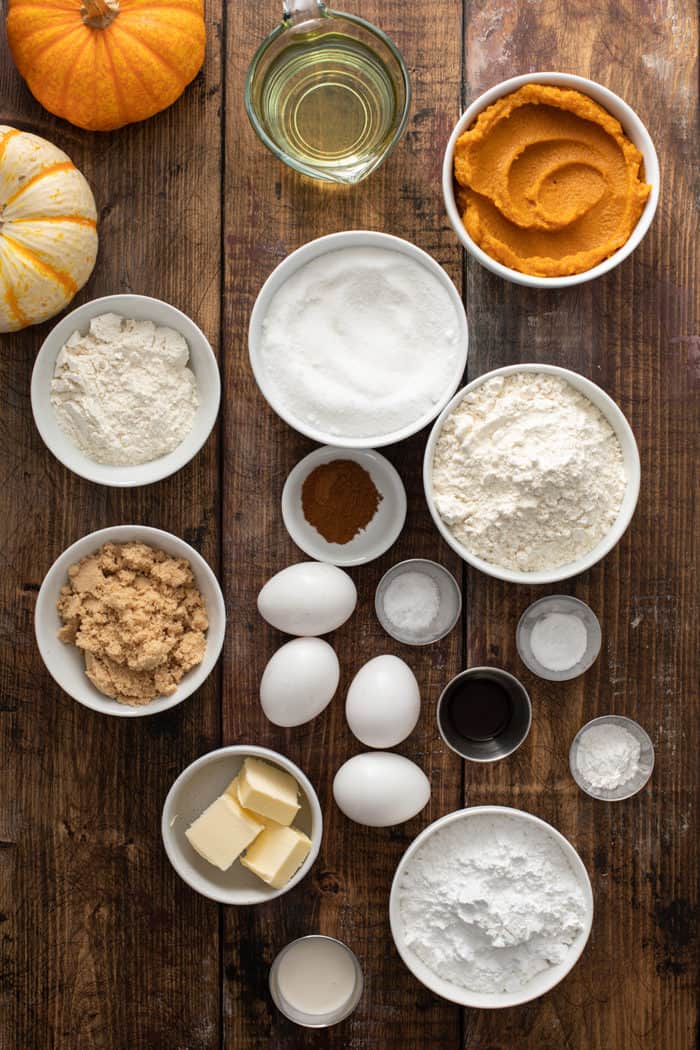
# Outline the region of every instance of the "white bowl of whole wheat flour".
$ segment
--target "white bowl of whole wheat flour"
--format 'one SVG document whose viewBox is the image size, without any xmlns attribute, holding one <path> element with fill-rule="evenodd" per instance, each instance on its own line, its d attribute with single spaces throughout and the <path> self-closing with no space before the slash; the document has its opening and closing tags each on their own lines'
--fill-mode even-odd
<svg viewBox="0 0 700 1050">
<path fill-rule="evenodd" d="M 181 703 L 199 688 L 213 670 L 222 650 L 226 625 L 226 612 L 222 593 L 215 574 L 201 555 L 179 537 L 155 528 L 135 525 L 119 525 L 90 533 L 67 548 L 56 560 L 46 574 L 38 595 L 35 613 L 35 631 L 40 654 L 51 676 L 62 689 L 81 704 L 98 712 L 119 717 L 137 717 L 160 713 Z M 196 657 L 199 661 L 182 675 L 173 691 L 137 705 L 119 701 L 99 690 L 87 675 L 85 652 L 75 644 L 60 640 L 59 633 L 67 621 L 59 613 L 57 606 L 63 588 L 69 584 L 69 569 L 98 553 L 106 544 L 123 545 L 136 543 L 145 545 L 173 559 L 185 559 L 191 570 L 191 583 L 182 599 L 182 590 L 167 593 L 166 599 L 178 617 L 181 605 L 191 599 L 191 591 L 201 597 L 208 623 L 204 630 L 204 651 L 200 632 L 198 636 L 200 649 Z M 130 626 L 131 638 L 138 638 L 151 622 L 155 624 L 153 640 L 144 637 L 143 646 L 158 645 L 163 632 L 159 607 L 149 605 L 136 609 Z M 132 614 L 124 612 L 123 591 L 104 600 L 117 611 L 108 620 Z M 136 586 L 140 587 L 146 582 L 141 572 L 136 572 Z M 92 602 L 95 591 L 86 587 L 84 591 Z M 157 657 L 155 648 L 148 648 L 154 664 Z M 177 630 L 181 617 L 174 622 L 172 630 Z M 87 630 L 85 619 L 80 625 Z"/>
<path fill-rule="evenodd" d="M 475 1008 L 505 1008 L 525 1003 L 548 992 L 568 974 L 584 951 L 593 921 L 593 893 L 586 868 L 571 843 L 549 824 L 528 813 L 508 807 L 486 806 L 466 808 L 442 817 L 422 831 L 404 853 L 393 879 L 390 897 L 390 924 L 395 945 L 405 965 L 430 991 L 454 1003 Z"/>
<path fill-rule="evenodd" d="M 154 483 L 177 472 L 197 454 L 214 427 L 220 403 L 220 376 L 213 350 L 202 330 L 180 310 L 160 300 L 141 295 L 123 294 L 104 297 L 85 303 L 64 317 L 50 332 L 37 355 L 31 381 L 31 401 L 35 424 L 45 444 L 61 463 L 75 473 L 95 483 L 117 487 L 132 487 Z M 102 326 L 97 341 L 91 334 L 95 323 Z M 128 328 L 128 351 L 120 330 Z"/>
<path fill-rule="evenodd" d="M 376 448 L 397 442 L 418 432 L 435 418 L 460 384 L 467 362 L 468 328 L 464 306 L 450 277 L 430 255 L 408 241 L 380 232 L 357 230 L 328 235 L 307 243 L 286 257 L 266 280 L 255 302 L 249 325 L 249 358 L 258 387 L 274 411 L 290 426 L 323 445 L 351 448 Z"/>
<path fill-rule="evenodd" d="M 494 369 L 468 384 L 454 396 L 435 423 L 426 446 L 423 469 L 425 494 L 433 520 L 444 539 L 464 560 L 488 575 L 514 583 L 549 584 L 583 573 L 609 553 L 627 529 L 639 499 L 640 463 L 635 437 L 622 411 L 602 389 L 578 373 L 551 365 L 523 364 Z"/>
</svg>

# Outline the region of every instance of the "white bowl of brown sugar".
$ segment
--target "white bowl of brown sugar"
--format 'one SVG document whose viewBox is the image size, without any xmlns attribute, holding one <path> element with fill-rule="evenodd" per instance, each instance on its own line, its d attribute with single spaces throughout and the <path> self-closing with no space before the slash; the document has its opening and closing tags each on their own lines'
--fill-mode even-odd
<svg viewBox="0 0 700 1050">
<path fill-rule="evenodd" d="M 35 613 L 35 632 L 42 659 L 57 684 L 75 700 L 94 711 L 120 717 L 137 717 L 160 713 L 181 703 L 198 689 L 213 670 L 223 647 L 226 619 L 222 590 L 211 568 L 197 551 L 175 535 L 147 526 L 121 525 L 90 533 L 67 548 L 51 566 L 40 588 Z"/>
</svg>

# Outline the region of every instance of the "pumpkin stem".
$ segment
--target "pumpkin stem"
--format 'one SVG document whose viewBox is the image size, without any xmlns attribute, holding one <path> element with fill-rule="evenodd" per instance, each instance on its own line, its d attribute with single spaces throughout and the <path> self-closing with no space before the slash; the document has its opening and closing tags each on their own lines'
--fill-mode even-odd
<svg viewBox="0 0 700 1050">
<path fill-rule="evenodd" d="M 120 4 L 119 0 L 83 0 L 81 7 L 81 16 L 85 25 L 95 29 L 104 29 L 108 27 L 119 14 Z"/>
</svg>

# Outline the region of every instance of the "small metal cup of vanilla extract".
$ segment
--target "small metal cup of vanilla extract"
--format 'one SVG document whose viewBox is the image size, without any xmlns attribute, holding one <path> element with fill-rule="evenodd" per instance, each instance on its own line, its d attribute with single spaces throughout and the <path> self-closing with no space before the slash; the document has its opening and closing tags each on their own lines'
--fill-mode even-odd
<svg viewBox="0 0 700 1050">
<path fill-rule="evenodd" d="M 466 760 L 478 762 L 491 762 L 500 760 L 513 753 L 526 739 L 531 726 L 532 712 L 530 697 L 521 682 L 503 669 L 485 666 L 465 670 L 450 681 L 440 696 L 437 707 L 437 723 L 442 738 L 449 747 Z"/>
</svg>

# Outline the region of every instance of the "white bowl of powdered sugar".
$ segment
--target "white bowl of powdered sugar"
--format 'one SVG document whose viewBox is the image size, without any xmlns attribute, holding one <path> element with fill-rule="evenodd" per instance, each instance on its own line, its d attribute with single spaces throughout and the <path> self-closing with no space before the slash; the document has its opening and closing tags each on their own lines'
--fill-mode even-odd
<svg viewBox="0 0 700 1050">
<path fill-rule="evenodd" d="M 433 822 L 414 840 L 399 863 L 390 892 L 390 917 L 392 936 L 402 960 L 417 979 L 437 995 L 466 1007 L 501 1008 L 523 1004 L 548 992 L 566 976 L 583 953 L 593 922 L 593 895 L 587 871 L 574 847 L 552 826 L 530 814 L 506 807 L 487 806 L 462 809 Z"/>
<path fill-rule="evenodd" d="M 121 293 L 87 302 L 63 318 L 50 332 L 37 355 L 32 377 L 31 400 L 35 423 L 43 440 L 56 458 L 73 472 L 95 483 L 117 487 L 133 487 L 153 483 L 173 474 L 193 458 L 206 441 L 216 421 L 220 399 L 220 379 L 216 359 L 206 336 L 188 316 L 166 302 L 145 296 Z"/>
<path fill-rule="evenodd" d="M 345 231 L 316 239 L 289 255 L 269 276 L 258 296 L 250 319 L 249 346 L 251 365 L 260 390 L 274 411 L 294 429 L 325 445 L 359 448 L 384 446 L 407 438 L 431 422 L 447 403 L 462 379 L 467 360 L 468 330 L 463 304 L 452 281 L 434 259 L 410 242 L 374 231 Z"/>
<path fill-rule="evenodd" d="M 634 435 L 622 411 L 600 387 L 575 372 L 545 364 L 522 364 L 495 369 L 470 383 L 454 396 L 436 421 L 426 447 L 423 472 L 426 497 L 433 520 L 447 543 L 467 562 L 487 574 L 513 583 L 550 584 L 584 572 L 604 557 L 620 539 L 631 521 L 639 496 L 640 462 Z"/>
</svg>

